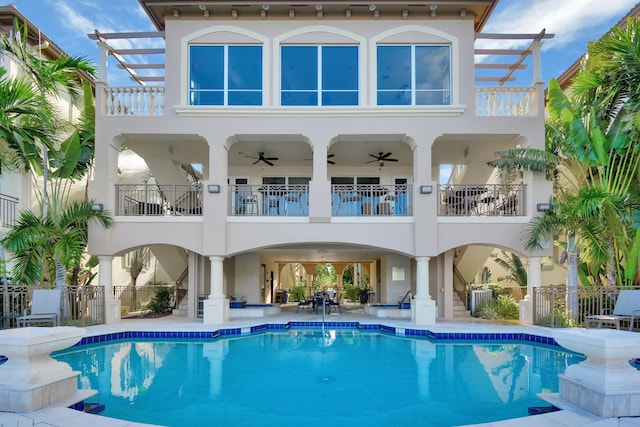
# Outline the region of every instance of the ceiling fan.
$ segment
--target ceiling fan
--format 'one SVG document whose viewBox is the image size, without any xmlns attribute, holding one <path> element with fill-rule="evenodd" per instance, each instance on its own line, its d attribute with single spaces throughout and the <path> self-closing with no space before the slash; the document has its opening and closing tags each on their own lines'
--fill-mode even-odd
<svg viewBox="0 0 640 427">
<path fill-rule="evenodd" d="M 335 156 L 335 154 L 328 154 L 327 157 L 327 163 L 333 165 L 335 165 L 335 161 L 331 160 L 329 160 Z M 308 161 L 313 160 L 313 158 L 307 158 L 305 159 L 302 160 Z"/>
<path fill-rule="evenodd" d="M 258 152 L 258 157 L 250 156 L 245 155 L 244 157 L 252 159 L 258 159 L 251 164 L 255 164 L 254 165 L 261 161 L 265 163 L 270 166 L 274 166 L 273 162 L 271 161 L 276 161 L 280 159 L 277 157 L 265 157 L 264 152 Z"/>
<path fill-rule="evenodd" d="M 387 152 L 386 154 L 382 152 L 379 152 L 378 155 L 368 154 L 372 157 L 375 159 L 364 163 L 370 163 L 377 162 L 380 167 L 384 166 L 385 162 L 398 162 L 398 159 L 391 158 L 389 157 L 393 154 L 391 152 Z"/>
</svg>

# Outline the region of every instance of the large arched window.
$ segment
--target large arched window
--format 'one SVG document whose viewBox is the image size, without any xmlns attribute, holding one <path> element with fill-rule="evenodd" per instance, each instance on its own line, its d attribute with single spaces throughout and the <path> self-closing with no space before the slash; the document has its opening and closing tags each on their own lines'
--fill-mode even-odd
<svg viewBox="0 0 640 427">
<path fill-rule="evenodd" d="M 390 45 L 382 44 L 377 46 L 377 105 L 451 105 L 451 48 L 447 45 L 420 45 L 406 44 Z"/>
<path fill-rule="evenodd" d="M 325 106 L 358 105 L 359 78 L 358 63 L 358 46 L 346 45 L 282 45 L 281 50 L 281 106 Z"/>
<path fill-rule="evenodd" d="M 262 45 L 219 45 L 189 45 L 189 105 L 245 106 L 262 105 L 263 78 L 262 74 L 263 54 Z"/>
</svg>

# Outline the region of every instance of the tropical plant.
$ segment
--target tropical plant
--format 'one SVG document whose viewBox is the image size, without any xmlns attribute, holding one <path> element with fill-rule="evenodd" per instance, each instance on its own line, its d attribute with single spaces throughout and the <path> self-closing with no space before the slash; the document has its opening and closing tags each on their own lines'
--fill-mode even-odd
<svg viewBox="0 0 640 427">
<path fill-rule="evenodd" d="M 482 304 L 478 309 L 475 316 L 478 317 L 491 320 L 504 319 L 510 320 L 519 318 L 519 309 L 518 302 L 513 297 L 506 295 L 499 295 L 489 303 Z"/>
<path fill-rule="evenodd" d="M 45 216 L 40 216 L 30 211 L 22 211 L 15 224 L 7 233 L 1 242 L 13 255 L 13 276 L 16 281 L 30 285 L 36 285 L 41 281 L 45 262 L 55 267 L 55 279 L 56 287 L 65 287 L 67 272 L 80 265 L 82 261 L 88 238 L 88 226 L 91 221 L 95 221 L 103 227 L 109 227 L 112 223 L 112 218 L 108 212 L 92 210 L 93 201 L 82 200 L 69 203 L 64 208 L 48 210 Z"/>
<path fill-rule="evenodd" d="M 146 309 L 152 312 L 157 313 L 163 313 L 169 311 L 171 307 L 171 297 L 173 293 L 172 287 L 165 285 L 158 285 L 154 291 L 154 295 L 151 301 L 147 304 Z"/>
<path fill-rule="evenodd" d="M 501 254 L 503 258 L 497 255 L 494 261 L 505 270 L 506 270 L 508 275 L 505 277 L 498 277 L 497 281 L 506 281 L 513 282 L 522 287 L 527 287 L 527 271 L 520 257 L 513 253 L 506 254 L 508 253 L 502 249 Z"/>
<path fill-rule="evenodd" d="M 129 253 L 129 269 L 131 281 L 131 287 L 132 295 L 131 293 L 132 305 L 131 310 L 136 312 L 137 308 L 137 279 L 143 270 L 146 265 L 148 261 L 149 256 L 149 252 L 148 248 L 140 248 L 133 251 Z"/>
</svg>

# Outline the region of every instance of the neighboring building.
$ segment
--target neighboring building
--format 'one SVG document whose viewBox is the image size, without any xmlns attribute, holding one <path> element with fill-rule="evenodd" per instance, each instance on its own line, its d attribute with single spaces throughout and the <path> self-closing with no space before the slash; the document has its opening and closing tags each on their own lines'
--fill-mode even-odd
<svg viewBox="0 0 640 427">
<path fill-rule="evenodd" d="M 37 201 L 34 195 L 34 181 L 31 173 L 22 173 L 3 169 L 0 179 L 0 223 L 2 235 L 14 224 L 20 210 L 35 209 Z M 57 59 L 66 53 L 44 34 L 12 5 L 0 6 L 0 32 L 9 35 L 14 35 L 26 25 L 28 36 L 28 44 L 32 46 L 35 53 L 46 59 Z M 62 119 L 73 122 L 80 116 L 80 112 L 70 101 L 66 93 L 60 93 L 56 101 Z M 8 56 L 0 53 L 0 66 L 6 69 L 8 78 L 19 76 L 22 72 L 19 65 Z M 90 76 L 82 72 L 80 77 L 92 82 Z M 37 185 L 41 185 L 41 179 Z"/>
<path fill-rule="evenodd" d="M 274 303 L 283 270 L 290 277 L 291 265 L 303 266 L 309 276 L 316 263 L 331 263 L 339 274 L 350 264 L 356 264 L 380 303 L 398 303 L 410 290 L 413 295 L 411 314 L 417 324 L 433 324 L 436 318 L 452 318 L 456 291 L 475 277 L 494 248 L 503 248 L 529 258 L 529 286 L 540 285 L 541 257 L 551 254 L 551 249 L 532 254 L 523 249 L 521 235 L 540 204 L 548 202 L 553 186 L 540 174 L 525 174 L 523 181 L 504 187 L 494 182 L 494 171 L 486 164 L 498 150 L 519 145 L 544 149 L 544 87 L 540 71 L 540 45 L 546 34 L 512 36 L 532 39 L 530 47 L 519 52 L 474 48 L 475 39 L 511 37 L 480 33 L 498 1 L 372 2 L 327 1 L 304 4 L 249 0 L 241 5 L 219 2 L 139 0 L 159 32 L 140 34 L 95 34 L 101 53 L 96 91 L 96 172 L 89 194 L 115 215 L 115 224 L 108 230 L 91 228 L 89 251 L 100 257 L 100 284 L 106 285 L 108 323 L 119 319 L 118 302 L 110 298 L 112 259 L 138 247 L 150 247 L 165 270 L 174 280 L 187 274 L 186 315 L 196 317 L 201 306 L 205 324 L 219 324 L 228 321 L 230 297 L 243 297 L 249 303 Z M 143 158 L 153 179 L 124 182 L 118 177 L 119 153 L 124 146 Z M 112 54 L 140 85 L 108 86 L 107 57 Z M 115 49 L 112 40 L 137 37 L 164 39 L 165 48 Z M 509 86 L 512 73 L 522 69 L 526 56 L 531 55 L 530 86 Z M 479 61 L 482 54 L 513 58 L 513 52 L 522 55 L 509 66 Z M 149 59 L 133 64 L 136 55 L 151 55 L 165 60 Z M 486 77 L 486 72 L 502 72 L 497 78 Z"/>
</svg>

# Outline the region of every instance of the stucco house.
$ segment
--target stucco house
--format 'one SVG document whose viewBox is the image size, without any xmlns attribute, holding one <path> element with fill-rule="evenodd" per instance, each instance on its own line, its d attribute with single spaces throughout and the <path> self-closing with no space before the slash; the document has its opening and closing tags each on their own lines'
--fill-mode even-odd
<svg viewBox="0 0 640 427">
<path fill-rule="evenodd" d="M 351 263 L 361 266 L 378 303 L 395 303 L 411 292 L 411 319 L 418 324 L 433 324 L 437 318 L 453 318 L 459 283 L 470 282 L 494 248 L 503 248 L 528 258 L 529 288 L 541 284 L 541 257 L 551 254 L 552 248 L 529 254 L 522 246 L 521 232 L 551 196 L 552 186 L 543 175 L 530 173 L 507 186 L 498 183 L 489 162 L 500 149 L 518 146 L 544 148 L 544 104 L 540 46 L 547 33 L 510 35 L 481 33 L 498 0 L 411 2 L 392 0 L 373 2 L 331 0 L 306 3 L 249 0 L 239 4 L 224 1 L 138 0 L 158 30 L 150 33 L 93 34 L 101 52 L 96 90 L 96 164 L 89 194 L 116 218 L 110 230 L 91 228 L 89 252 L 100 257 L 100 284 L 106 287 L 107 323 L 119 320 L 119 302 L 111 296 L 113 258 L 139 247 L 149 247 L 171 278 L 186 277 L 185 315 L 195 318 L 202 313 L 204 324 L 222 324 L 229 320 L 229 299 L 241 296 L 250 304 L 274 303 L 281 275 L 291 265 L 301 265 L 309 274 L 317 263 L 331 263 L 339 274 Z M 154 181 L 122 183 L 118 177 L 119 154 L 125 146 L 145 160 Z M 136 80 L 128 86 L 109 85 L 107 65 L 110 56 Z M 528 49 L 477 48 L 477 40 L 499 41 L 511 38 L 531 40 Z M 148 47 L 118 48 L 121 39 L 149 41 Z M 528 85 L 513 86 L 514 73 L 526 72 Z M 524 321 L 530 315 L 524 300 Z M 498 62 L 485 59 L 497 54 Z"/>
</svg>

